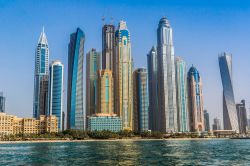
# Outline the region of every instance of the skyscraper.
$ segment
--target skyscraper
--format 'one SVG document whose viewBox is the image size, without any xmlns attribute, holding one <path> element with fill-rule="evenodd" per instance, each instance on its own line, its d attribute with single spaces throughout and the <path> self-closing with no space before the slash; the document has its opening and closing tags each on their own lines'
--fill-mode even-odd
<svg viewBox="0 0 250 166">
<path fill-rule="evenodd" d="M 149 130 L 149 112 L 148 93 L 148 89 L 147 70 L 144 68 L 137 68 L 133 73 L 133 91 L 134 95 L 133 100 L 134 104 L 133 105 L 134 109 L 133 107 L 134 114 L 133 112 L 134 126 L 134 130 L 137 131 L 145 131 Z"/>
<path fill-rule="evenodd" d="M 149 129 L 153 131 L 159 131 L 160 129 L 158 103 L 158 93 L 157 95 L 158 90 L 157 79 L 158 79 L 157 72 L 157 52 L 155 47 L 152 47 L 152 48 L 147 55 L 147 60 L 148 76 L 148 80 L 149 106 Z"/>
<path fill-rule="evenodd" d="M 235 102 L 234 94 L 233 90 L 232 77 L 232 56 L 231 54 L 223 53 L 219 56 L 219 64 L 221 77 L 223 89 L 223 119 L 224 129 L 227 130 L 233 130 L 237 132 L 239 131 L 239 127 L 238 123 L 236 107 Z"/>
<path fill-rule="evenodd" d="M 204 119 L 205 131 L 210 131 L 210 127 L 209 114 L 206 109 L 205 111 L 204 109 Z"/>
<path fill-rule="evenodd" d="M 110 24 L 107 24 L 103 26 L 102 31 L 102 69 L 105 69 L 113 71 L 114 69 L 114 65 L 115 47 L 115 26 Z"/>
<path fill-rule="evenodd" d="M 221 130 L 221 124 L 220 119 L 216 118 L 214 118 L 214 122 L 212 127 L 214 131 L 215 130 Z"/>
<path fill-rule="evenodd" d="M 3 112 L 4 114 L 5 110 L 5 97 L 4 97 L 2 92 L 0 92 L 0 112 Z"/>
<path fill-rule="evenodd" d="M 115 110 L 117 114 L 121 117 L 123 129 L 132 130 L 133 107 L 133 94 L 132 69 L 133 61 L 132 63 L 131 47 L 130 34 L 127 28 L 126 22 L 122 21 L 120 21 L 118 28 L 115 35 L 116 39 L 116 55 L 114 59 L 115 61 L 114 69 L 115 87 Z"/>
<path fill-rule="evenodd" d="M 79 28 L 78 27 L 76 32 L 71 34 L 70 38 L 70 42 L 68 48 L 68 77 L 67 110 L 67 128 L 70 129 L 74 129 L 81 130 L 85 129 L 85 116 L 84 105 L 86 105 L 82 102 L 84 101 L 83 96 L 83 73 L 84 51 L 84 46 L 85 36 L 83 31 Z"/>
<path fill-rule="evenodd" d="M 189 131 L 188 120 L 188 106 L 187 81 L 187 69 L 186 62 L 182 59 L 180 57 L 176 57 L 175 61 L 176 71 L 176 83 L 177 101 L 177 109 L 178 131 L 181 132 L 185 132 Z"/>
<path fill-rule="evenodd" d="M 96 113 L 100 113 L 108 115 L 113 115 L 114 113 L 113 93 L 114 92 L 113 87 L 113 82 L 112 71 L 110 70 L 99 70 L 97 73 L 97 111 Z"/>
<path fill-rule="evenodd" d="M 241 100 L 241 103 L 236 104 L 237 113 L 238 119 L 239 129 L 239 133 L 244 134 L 248 133 L 247 132 L 247 116 L 245 104 L 245 100 Z"/>
<path fill-rule="evenodd" d="M 203 104 L 203 98 L 202 85 L 202 81 L 199 73 L 197 69 L 193 66 L 192 66 L 189 71 L 188 74 L 188 83 L 189 95 L 189 117 L 190 131 L 195 132 L 200 131 L 204 131 L 204 123 Z"/>
<path fill-rule="evenodd" d="M 47 104 L 48 84 L 48 78 L 49 58 L 49 50 L 47 38 L 43 28 L 39 38 L 37 48 L 36 46 L 35 59 L 35 64 L 34 83 L 34 88 L 33 107 L 33 117 L 37 119 L 42 115 L 46 114 Z"/>
<path fill-rule="evenodd" d="M 175 75 L 174 52 L 173 40 L 172 29 L 170 26 L 169 22 L 164 16 L 160 21 L 158 25 L 157 34 L 157 58 L 158 66 L 157 64 L 158 70 L 157 69 L 158 75 L 158 103 L 160 125 L 161 128 L 160 131 L 165 132 L 178 132 L 177 117 L 176 92 Z"/>
<path fill-rule="evenodd" d="M 49 80 L 49 100 L 48 105 L 49 103 L 48 113 L 49 111 L 48 115 L 54 115 L 57 117 L 58 123 L 58 128 L 61 132 L 63 129 L 63 74 L 64 68 L 63 64 L 60 61 L 56 60 L 58 61 L 53 61 L 50 65 L 49 71 L 50 75 Z"/>
<path fill-rule="evenodd" d="M 93 114 L 97 113 L 97 91 L 97 75 L 98 75 L 97 71 L 100 70 L 100 54 L 98 51 L 97 53 L 95 49 L 93 49 L 87 53 L 86 62 L 86 116 L 90 116 Z"/>
</svg>

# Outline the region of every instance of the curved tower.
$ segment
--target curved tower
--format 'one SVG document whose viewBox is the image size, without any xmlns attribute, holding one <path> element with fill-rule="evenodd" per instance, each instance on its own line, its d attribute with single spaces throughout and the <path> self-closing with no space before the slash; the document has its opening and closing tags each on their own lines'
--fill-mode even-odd
<svg viewBox="0 0 250 166">
<path fill-rule="evenodd" d="M 123 129 L 132 130 L 133 104 L 133 89 L 132 78 L 133 80 L 132 73 L 132 62 L 131 49 L 130 34 L 124 21 L 120 21 L 118 28 L 115 35 L 116 39 L 116 46 L 115 67 L 114 73 L 115 83 L 115 110 L 117 114 L 121 117 Z"/>
<path fill-rule="evenodd" d="M 160 21 L 158 25 L 157 34 L 157 47 L 158 75 L 158 103 L 160 126 L 160 131 L 165 132 L 178 132 L 177 117 L 176 94 L 175 74 L 174 53 L 174 51 L 172 29 L 168 21 L 164 16 Z"/>
<path fill-rule="evenodd" d="M 189 93 L 189 117 L 190 131 L 195 132 L 199 131 L 203 131 L 205 130 L 204 126 L 204 122 L 203 103 L 203 98 L 202 85 L 202 81 L 199 73 L 197 69 L 193 66 L 189 69 L 188 75 Z"/>
<path fill-rule="evenodd" d="M 232 80 L 232 55 L 224 52 L 225 53 L 220 54 L 219 57 L 219 64 L 221 77 L 223 89 L 223 119 L 224 129 L 226 130 L 230 130 L 239 131 L 238 121 L 236 107 L 233 89 Z"/>
<path fill-rule="evenodd" d="M 47 106 L 48 88 L 49 68 L 49 48 L 47 38 L 43 28 L 39 38 L 38 44 L 36 48 L 35 64 L 34 83 L 34 89 L 33 108 L 33 117 L 38 119 L 40 115 L 45 115 L 47 112 Z"/>
</svg>

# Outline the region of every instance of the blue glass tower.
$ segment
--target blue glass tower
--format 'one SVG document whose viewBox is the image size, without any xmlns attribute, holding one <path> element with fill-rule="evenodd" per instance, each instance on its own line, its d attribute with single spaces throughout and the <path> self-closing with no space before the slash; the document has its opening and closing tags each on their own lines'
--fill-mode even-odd
<svg viewBox="0 0 250 166">
<path fill-rule="evenodd" d="M 63 64 L 59 61 L 53 61 L 50 66 L 49 71 L 50 75 L 49 82 L 49 102 L 48 115 L 54 115 L 57 117 L 58 121 L 58 129 L 62 131 L 63 127 L 62 125 L 63 125 L 62 121 L 63 115 L 62 116 L 63 110 L 62 111 L 63 105 L 63 68 L 64 68 Z"/>
<path fill-rule="evenodd" d="M 47 111 L 47 106 L 48 82 L 48 78 L 49 72 L 48 74 L 49 60 L 49 50 L 48 43 L 43 27 L 43 31 L 41 33 L 36 50 L 35 64 L 34 83 L 34 89 L 33 108 L 33 117 L 38 119 L 40 115 L 45 115 Z"/>
<path fill-rule="evenodd" d="M 227 130 L 233 130 L 238 132 L 239 130 L 238 120 L 237 115 L 235 100 L 234 95 L 232 81 L 232 56 L 231 54 L 223 53 L 219 56 L 219 64 L 221 77 L 223 89 L 223 119 L 224 129 Z"/>
<path fill-rule="evenodd" d="M 5 97 L 4 97 L 2 92 L 0 92 L 0 112 L 5 112 Z"/>
<path fill-rule="evenodd" d="M 133 85 L 134 90 L 133 91 L 134 95 L 133 100 L 134 103 L 133 104 L 134 110 L 133 108 L 134 114 L 133 113 L 134 122 L 134 130 L 136 131 L 140 131 L 140 132 L 149 130 L 149 112 L 148 93 L 148 89 L 147 70 L 143 68 L 138 68 L 140 69 L 136 69 L 133 74 L 133 79 L 134 87 Z"/>
<path fill-rule="evenodd" d="M 84 46 L 85 36 L 83 31 L 79 28 L 78 27 L 76 32 L 71 34 L 70 38 L 70 42 L 68 48 L 68 83 L 67 104 L 67 128 L 70 129 L 84 130 L 85 128 L 85 117 L 83 93 L 83 73 L 84 51 Z"/>
</svg>

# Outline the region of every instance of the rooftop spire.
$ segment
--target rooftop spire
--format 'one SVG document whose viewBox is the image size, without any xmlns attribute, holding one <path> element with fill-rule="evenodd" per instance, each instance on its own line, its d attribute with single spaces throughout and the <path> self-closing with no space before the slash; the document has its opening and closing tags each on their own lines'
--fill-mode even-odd
<svg viewBox="0 0 250 166">
<path fill-rule="evenodd" d="M 48 44 L 46 35 L 44 31 L 44 27 L 43 25 L 42 31 L 40 35 L 38 43 L 49 45 Z"/>
</svg>

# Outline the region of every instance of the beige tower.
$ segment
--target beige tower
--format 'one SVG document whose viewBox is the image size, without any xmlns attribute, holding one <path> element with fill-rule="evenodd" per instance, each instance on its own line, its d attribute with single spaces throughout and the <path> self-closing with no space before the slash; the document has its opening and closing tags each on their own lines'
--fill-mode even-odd
<svg viewBox="0 0 250 166">
<path fill-rule="evenodd" d="M 97 98 L 97 111 L 98 113 L 107 114 L 109 115 L 114 114 L 113 109 L 114 111 L 113 98 L 113 82 L 112 71 L 110 70 L 99 70 L 97 76 L 97 89 L 98 93 Z"/>
<path fill-rule="evenodd" d="M 123 130 L 131 130 L 133 129 L 132 125 L 133 113 L 133 85 L 132 78 L 133 80 L 132 73 L 132 60 L 131 51 L 130 34 L 124 21 L 120 21 L 118 28 L 115 35 L 116 41 L 116 56 L 114 57 L 115 63 L 114 67 L 115 89 L 115 111 L 122 120 L 122 126 Z"/>
</svg>

